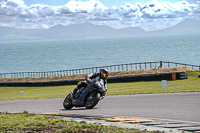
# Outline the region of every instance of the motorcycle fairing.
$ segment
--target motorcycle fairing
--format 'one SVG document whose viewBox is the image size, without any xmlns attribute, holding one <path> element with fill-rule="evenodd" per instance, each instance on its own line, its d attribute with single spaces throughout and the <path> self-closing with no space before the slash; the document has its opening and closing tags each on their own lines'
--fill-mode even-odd
<svg viewBox="0 0 200 133">
<path fill-rule="evenodd" d="M 95 90 L 97 90 L 102 93 L 100 94 L 103 96 L 105 96 L 106 91 L 104 85 L 103 80 L 98 81 L 100 82 L 94 82 L 96 83 L 92 85 L 94 86 L 91 86 L 89 85 L 84 88 L 86 89 L 80 89 L 79 92 L 79 97 L 77 99 L 73 99 L 72 104 L 77 107 L 84 107 L 85 105 L 85 99 L 87 95 L 91 92 Z"/>
<path fill-rule="evenodd" d="M 86 89 L 83 90 L 79 93 L 81 93 L 78 99 L 73 99 L 72 104 L 76 106 L 77 107 L 84 107 L 85 103 L 84 103 L 86 95 L 92 91 L 94 89 L 90 89 L 93 87 L 87 86 Z"/>
</svg>

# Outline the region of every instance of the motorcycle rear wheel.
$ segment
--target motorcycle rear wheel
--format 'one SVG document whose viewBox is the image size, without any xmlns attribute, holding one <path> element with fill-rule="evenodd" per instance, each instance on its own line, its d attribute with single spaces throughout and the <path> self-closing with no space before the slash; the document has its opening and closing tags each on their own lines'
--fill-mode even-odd
<svg viewBox="0 0 200 133">
<path fill-rule="evenodd" d="M 97 93 L 92 97 L 93 92 L 89 95 L 88 96 L 86 99 L 85 105 L 86 109 L 91 109 L 97 105 L 97 104 L 100 100 L 100 93 Z"/>
<path fill-rule="evenodd" d="M 71 95 L 69 93 L 64 100 L 63 103 L 63 107 L 66 109 L 71 109 L 73 107 L 72 102 Z"/>
</svg>

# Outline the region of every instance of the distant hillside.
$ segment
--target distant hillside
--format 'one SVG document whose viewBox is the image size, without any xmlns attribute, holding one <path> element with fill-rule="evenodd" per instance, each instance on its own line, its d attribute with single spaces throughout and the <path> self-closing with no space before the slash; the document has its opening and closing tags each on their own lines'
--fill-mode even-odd
<svg viewBox="0 0 200 133">
<path fill-rule="evenodd" d="M 174 26 L 163 30 L 154 31 L 149 33 L 149 35 L 155 35 L 153 34 L 158 35 L 178 35 L 193 34 L 200 34 L 200 20 L 185 20 Z"/>
<path fill-rule="evenodd" d="M 155 31 L 151 31 L 147 32 L 140 28 L 136 27 L 131 27 L 123 29 L 114 29 L 108 26 L 94 25 L 90 23 L 76 24 L 67 26 L 59 25 L 54 26 L 48 29 L 21 29 L 5 27 L 0 27 L 0 42 L 12 42 L 43 41 L 57 41 L 70 40 L 91 39 L 96 39 L 117 38 L 137 37 L 152 36 L 158 36 L 173 35 L 194 34 L 200 34 L 200 20 L 186 20 L 172 27 L 162 30 Z"/>
</svg>

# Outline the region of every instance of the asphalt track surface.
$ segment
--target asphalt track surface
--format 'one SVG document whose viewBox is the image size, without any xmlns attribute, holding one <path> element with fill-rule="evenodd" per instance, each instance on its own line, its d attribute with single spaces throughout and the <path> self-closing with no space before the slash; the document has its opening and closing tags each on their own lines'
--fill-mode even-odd
<svg viewBox="0 0 200 133">
<path fill-rule="evenodd" d="M 174 120 L 194 122 L 200 122 L 200 92 L 195 92 L 193 93 L 180 93 L 158 94 L 149 94 L 127 95 L 111 96 L 107 96 L 101 101 L 98 104 L 94 109 L 86 109 L 82 107 L 77 108 L 73 108 L 70 110 L 65 110 L 62 105 L 64 98 L 45 99 L 25 100 L 0 101 L 0 112 L 22 112 L 25 110 L 31 113 L 65 113 L 85 115 L 93 115 L 116 116 L 122 116 L 133 117 L 150 118 L 165 119 Z"/>
</svg>

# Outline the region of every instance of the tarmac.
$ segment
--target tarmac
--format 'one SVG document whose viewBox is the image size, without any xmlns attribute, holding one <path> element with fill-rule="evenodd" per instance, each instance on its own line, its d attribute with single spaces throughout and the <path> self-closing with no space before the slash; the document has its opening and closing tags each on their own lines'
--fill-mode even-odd
<svg viewBox="0 0 200 133">
<path fill-rule="evenodd" d="M 64 98 L 43 99 L 21 100 L 0 101 L 0 112 L 15 113 L 19 113 L 25 111 L 32 114 L 39 115 L 51 115 L 63 119 L 67 121 L 71 120 L 76 121 L 85 121 L 88 123 L 95 123 L 105 125 L 116 126 L 128 128 L 132 128 L 137 129 L 143 131 L 158 131 L 179 133 L 180 132 L 191 132 L 200 133 L 200 111 L 199 113 L 200 105 L 200 92 L 196 92 L 192 93 L 184 93 L 162 94 L 148 94 L 130 95 L 108 96 L 103 100 L 93 109 L 77 108 L 73 108 L 70 110 L 65 110 L 62 105 Z"/>
</svg>

